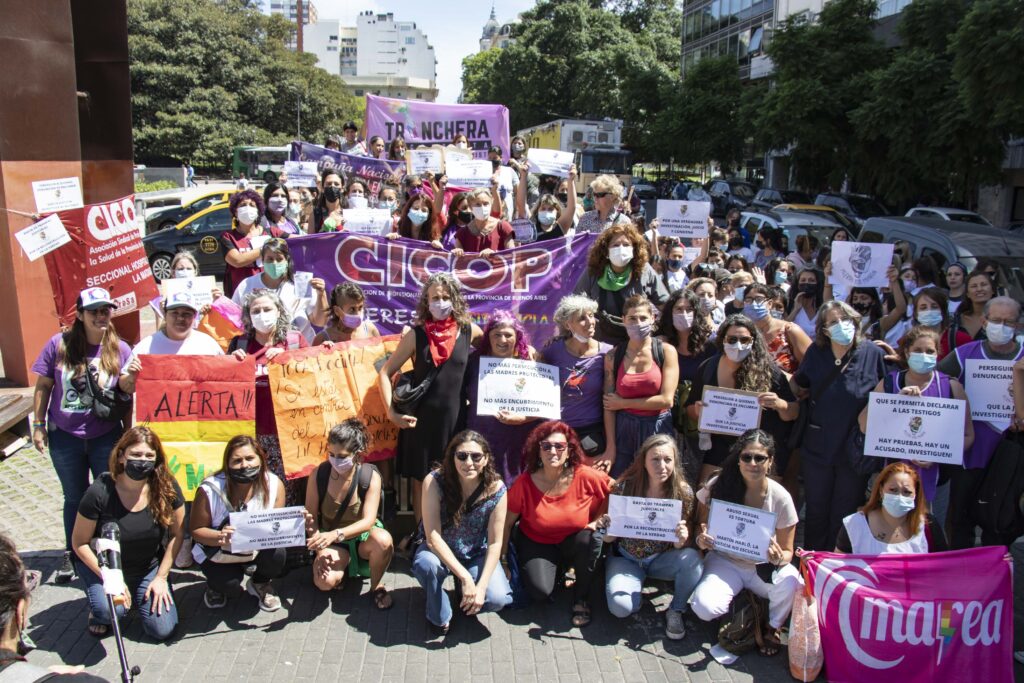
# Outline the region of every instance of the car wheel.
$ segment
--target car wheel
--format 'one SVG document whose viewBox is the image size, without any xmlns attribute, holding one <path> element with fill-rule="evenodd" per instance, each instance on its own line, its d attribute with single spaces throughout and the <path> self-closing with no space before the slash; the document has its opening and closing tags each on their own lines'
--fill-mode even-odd
<svg viewBox="0 0 1024 683">
<path fill-rule="evenodd" d="M 166 253 L 158 253 L 150 257 L 150 263 L 154 278 L 158 283 L 165 279 L 173 278 L 172 267 L 173 255 Z"/>
<path fill-rule="evenodd" d="M 168 220 L 158 225 L 157 231 L 161 231 L 173 228 L 176 226 L 176 222 Z"/>
<path fill-rule="evenodd" d="M 275 172 L 267 170 L 263 175 L 263 179 L 265 183 L 270 183 L 277 182 L 278 177 Z"/>
</svg>

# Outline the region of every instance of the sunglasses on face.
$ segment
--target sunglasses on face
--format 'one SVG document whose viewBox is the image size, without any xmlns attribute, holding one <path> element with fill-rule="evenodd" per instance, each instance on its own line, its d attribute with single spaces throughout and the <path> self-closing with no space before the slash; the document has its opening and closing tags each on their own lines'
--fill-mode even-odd
<svg viewBox="0 0 1024 683">
<path fill-rule="evenodd" d="M 752 337 L 743 337 L 732 335 L 725 337 L 726 343 L 731 344 L 747 344 L 752 342 Z"/>
<path fill-rule="evenodd" d="M 595 192 L 594 195 L 595 198 L 603 198 L 613 194 L 614 193 L 608 192 Z"/>
<path fill-rule="evenodd" d="M 567 443 L 541 442 L 539 445 L 542 451 L 553 451 L 559 453 L 565 452 L 567 448 Z"/>
<path fill-rule="evenodd" d="M 766 462 L 769 458 L 769 456 L 761 454 L 749 454 L 745 453 L 740 455 L 740 461 L 747 464 L 755 464 L 760 465 Z"/>
<path fill-rule="evenodd" d="M 484 460 L 486 456 L 484 453 L 480 452 L 459 451 L 454 454 L 455 458 L 461 462 L 465 462 L 471 458 L 473 463 L 478 463 Z"/>
</svg>

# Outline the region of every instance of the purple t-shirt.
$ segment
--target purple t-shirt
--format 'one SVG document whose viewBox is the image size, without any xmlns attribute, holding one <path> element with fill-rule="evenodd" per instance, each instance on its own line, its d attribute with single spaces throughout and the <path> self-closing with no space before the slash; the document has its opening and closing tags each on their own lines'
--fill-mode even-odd
<svg viewBox="0 0 1024 683">
<path fill-rule="evenodd" d="M 572 354 L 567 350 L 564 339 L 557 339 L 542 350 L 543 362 L 559 367 L 561 390 L 561 419 L 574 428 L 587 427 L 603 421 L 603 406 L 602 399 L 604 375 L 604 356 L 614 347 L 605 343 L 599 343 L 598 353 L 593 356 L 580 358 Z"/>
<path fill-rule="evenodd" d="M 90 408 L 82 404 L 76 385 L 82 386 L 78 380 L 73 380 L 64 371 L 64 366 L 58 363 L 58 351 L 63 335 L 59 332 L 47 342 L 31 369 L 37 375 L 54 380 L 47 412 L 50 431 L 56 428 L 80 438 L 96 438 L 105 434 L 117 427 L 117 423 L 100 420 L 92 415 Z M 99 373 L 100 346 L 87 346 L 87 353 L 90 365 Z M 119 341 L 120 363 L 123 369 L 131 355 L 131 348 L 123 341 Z M 109 377 L 101 376 L 103 386 L 110 388 L 118 381 L 119 374 Z"/>
</svg>

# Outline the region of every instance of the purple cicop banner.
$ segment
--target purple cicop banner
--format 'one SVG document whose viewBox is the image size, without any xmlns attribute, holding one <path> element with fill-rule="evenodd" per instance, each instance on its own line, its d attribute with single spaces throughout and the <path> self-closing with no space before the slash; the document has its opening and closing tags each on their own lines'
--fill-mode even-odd
<svg viewBox="0 0 1024 683">
<path fill-rule="evenodd" d="M 429 243 L 401 238 L 393 240 L 370 235 L 341 232 L 292 237 L 289 242 L 296 270 L 308 271 L 325 280 L 329 291 L 338 284 L 349 282 L 359 285 L 365 292 L 367 316 L 385 334 L 401 332 L 403 326 L 413 324 L 416 305 L 423 285 L 433 272 L 450 272 L 458 280 L 476 323 L 482 325 L 493 311 L 503 308 L 515 312 L 526 328 L 534 344 L 541 343 L 555 332 L 552 316 L 561 298 L 572 293 L 577 281 L 586 268 L 588 251 L 597 237 L 589 233 L 496 252 L 488 258 L 469 253 L 459 257 L 430 247 Z"/>
<path fill-rule="evenodd" d="M 389 144 L 396 136 L 402 136 L 409 147 L 421 145 L 450 145 L 455 136 L 461 134 L 465 135 L 476 158 L 486 160 L 488 148 L 495 144 L 502 148 L 504 161 L 508 160 L 510 138 L 508 109 L 504 105 L 490 104 L 441 104 L 366 95 L 366 134 L 368 138 L 374 135 L 381 135 Z"/>
<path fill-rule="evenodd" d="M 406 170 L 405 163 L 400 161 L 390 161 L 355 155 L 347 154 L 308 142 L 292 141 L 289 157 L 289 161 L 317 161 L 317 170 L 321 175 L 330 169 L 340 173 L 347 183 L 351 177 L 357 177 L 366 181 L 370 194 L 368 200 L 371 206 L 376 206 L 379 193 L 385 184 L 397 185 Z"/>
</svg>

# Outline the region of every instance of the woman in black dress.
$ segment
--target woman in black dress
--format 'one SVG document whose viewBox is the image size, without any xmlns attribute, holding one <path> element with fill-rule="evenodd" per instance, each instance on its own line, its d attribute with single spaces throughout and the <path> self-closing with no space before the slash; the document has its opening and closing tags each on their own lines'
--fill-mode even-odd
<svg viewBox="0 0 1024 683">
<path fill-rule="evenodd" d="M 397 348 L 380 370 L 379 381 L 382 401 L 389 406 L 389 418 L 400 429 L 398 443 L 398 465 L 400 474 L 413 480 L 413 505 L 417 526 L 421 519 L 421 496 L 423 479 L 431 470 L 432 463 L 441 459 L 447 444 L 457 431 L 463 404 L 463 381 L 471 346 L 482 336 L 481 329 L 472 323 L 457 282 L 449 273 L 437 273 L 428 278 L 417 303 L 414 326 L 404 334 Z M 437 368 L 429 387 L 411 415 L 399 413 L 392 404 L 392 378 L 409 358 L 413 360 L 414 380 L 416 387 Z"/>
</svg>

